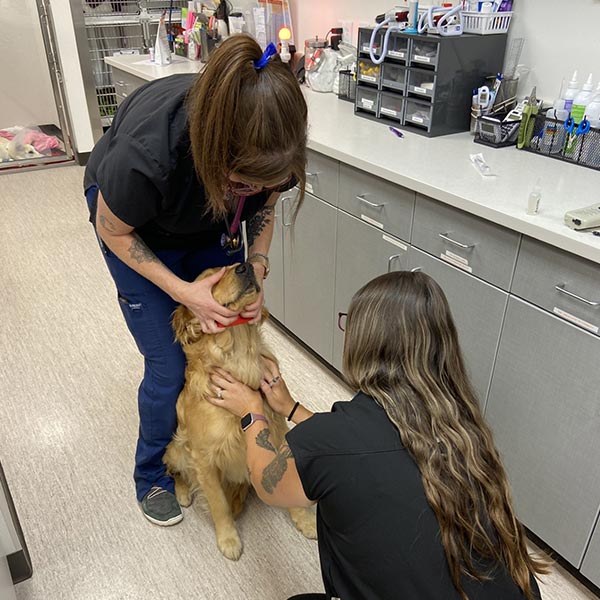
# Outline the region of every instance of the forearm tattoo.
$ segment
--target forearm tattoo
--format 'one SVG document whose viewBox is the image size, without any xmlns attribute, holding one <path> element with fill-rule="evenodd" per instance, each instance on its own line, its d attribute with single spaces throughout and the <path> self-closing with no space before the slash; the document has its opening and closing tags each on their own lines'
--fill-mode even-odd
<svg viewBox="0 0 600 600">
<path fill-rule="evenodd" d="M 259 432 L 256 438 L 257 445 L 262 448 L 275 453 L 275 458 L 264 468 L 261 483 L 263 488 L 268 494 L 273 494 L 278 483 L 280 482 L 288 468 L 288 459 L 293 458 L 293 454 L 287 444 L 282 445 L 280 449 L 276 450 L 269 440 L 270 433 L 268 427 Z"/>
<path fill-rule="evenodd" d="M 260 235 L 266 226 L 270 224 L 273 218 L 274 206 L 265 206 L 256 213 L 247 223 L 247 229 L 248 247 L 252 246 L 254 242 Z"/>
<path fill-rule="evenodd" d="M 134 234 L 134 240 L 130 246 L 129 251 L 131 258 L 139 264 L 146 262 L 151 262 L 160 263 L 160 261 L 137 234 Z"/>
</svg>

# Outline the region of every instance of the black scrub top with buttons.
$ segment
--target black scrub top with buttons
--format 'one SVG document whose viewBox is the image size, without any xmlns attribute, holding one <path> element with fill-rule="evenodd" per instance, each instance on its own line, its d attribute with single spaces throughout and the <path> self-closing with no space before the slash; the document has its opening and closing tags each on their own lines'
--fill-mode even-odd
<svg viewBox="0 0 600 600">
<path fill-rule="evenodd" d="M 167 77 L 146 84 L 129 96 L 120 106 L 109 129 L 93 149 L 85 172 L 84 189 L 97 184 L 109 209 L 121 220 L 135 229 L 137 233 L 151 249 L 201 249 L 218 244 L 226 228 L 223 220 L 215 221 L 210 213 L 206 212 L 207 200 L 203 184 L 197 176 L 192 158 L 185 98 L 197 75 L 184 74 Z M 246 198 L 241 220 L 250 219 L 263 207 L 272 191 L 264 191 Z M 90 221 L 95 222 L 96 206 L 92 206 Z M 292 182 L 276 191 L 282 192 L 293 186 Z"/>
</svg>

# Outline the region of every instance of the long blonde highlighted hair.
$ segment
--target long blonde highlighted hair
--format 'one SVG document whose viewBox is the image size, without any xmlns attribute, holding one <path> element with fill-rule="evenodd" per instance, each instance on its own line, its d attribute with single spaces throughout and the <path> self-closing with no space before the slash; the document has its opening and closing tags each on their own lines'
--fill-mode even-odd
<svg viewBox="0 0 600 600">
<path fill-rule="evenodd" d="M 403 444 L 415 461 L 420 471 L 427 499 L 439 522 L 441 538 L 453 583 L 463 599 L 468 600 L 461 583 L 464 576 L 482 581 L 489 577 L 475 567 L 477 559 L 503 564 L 512 578 L 528 599 L 534 600 L 530 576 L 547 572 L 547 564 L 528 555 L 523 527 L 515 516 L 509 484 L 489 427 L 483 417 L 474 391 L 469 381 L 459 346 L 457 332 L 445 295 L 437 283 L 425 273 L 393 272 L 374 279 L 355 294 L 348 311 L 343 358 L 343 371 L 350 386 L 376 399 L 398 430 Z"/>
</svg>

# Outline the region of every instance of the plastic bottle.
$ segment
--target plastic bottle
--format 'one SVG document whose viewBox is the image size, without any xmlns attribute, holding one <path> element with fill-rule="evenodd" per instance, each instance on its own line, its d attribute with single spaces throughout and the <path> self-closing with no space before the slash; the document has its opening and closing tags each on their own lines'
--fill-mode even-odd
<svg viewBox="0 0 600 600">
<path fill-rule="evenodd" d="M 586 108 L 593 96 L 593 91 L 592 74 L 590 73 L 586 83 L 584 84 L 582 89 L 573 100 L 573 104 L 571 110 L 571 114 L 576 123 L 578 123 L 583 119 L 586 112 Z"/>
<path fill-rule="evenodd" d="M 527 211 L 526 211 L 528 215 L 534 215 L 538 214 L 539 210 L 539 206 L 541 199 L 541 178 L 537 180 L 537 181 L 533 189 L 528 198 Z"/>
<path fill-rule="evenodd" d="M 565 102 L 564 109 L 570 113 L 572 109 L 573 102 L 579 91 L 579 84 L 577 79 L 578 73 L 575 71 L 571 80 L 568 85 L 567 89 L 565 93 Z"/>
<path fill-rule="evenodd" d="M 592 100 L 586 107 L 586 116 L 590 123 L 591 127 L 600 128 L 600 83 L 599 83 Z"/>
</svg>

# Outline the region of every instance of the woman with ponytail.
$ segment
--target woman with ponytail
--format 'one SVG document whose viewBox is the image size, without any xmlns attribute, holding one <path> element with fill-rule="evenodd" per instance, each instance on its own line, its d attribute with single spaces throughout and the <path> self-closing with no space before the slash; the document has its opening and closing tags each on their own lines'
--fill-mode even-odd
<svg viewBox="0 0 600 600">
<path fill-rule="evenodd" d="M 294 596 L 294 600 L 341 598 L 345 600 L 540 600 L 535 574 L 546 573 L 546 565 L 528 554 L 524 530 L 515 516 L 507 476 L 465 369 L 454 324 L 446 298 L 437 283 L 423 272 L 393 272 L 374 279 L 356 293 L 346 315 L 340 315 L 340 326 L 345 330 L 343 369 L 346 380 L 357 393 L 351 401 L 335 403 L 331 413 L 313 414 L 293 400 L 273 363 L 267 366 L 262 392 L 273 409 L 299 424 L 287 434 L 286 444 L 273 454 L 264 449 L 265 432 L 247 436 L 249 466 L 254 486 L 263 500 L 274 505 L 303 506 L 318 502 L 318 538 L 325 593 Z M 254 413 L 260 411 L 259 399 L 248 389 L 221 372 L 213 378 L 227 399 L 213 402 L 240 413 L 249 405 Z"/>
<path fill-rule="evenodd" d="M 260 282 L 269 274 L 268 254 L 273 231 L 273 212 L 279 193 L 298 185 L 303 196 L 305 180 L 307 109 L 300 87 L 272 44 L 264 52 L 252 37 L 241 35 L 226 40 L 212 55 L 202 75 L 176 75 L 154 81 L 136 90 L 120 105 L 111 127 L 94 148 L 85 172 L 84 189 L 93 223 L 129 329 L 144 359 L 145 370 L 138 394 L 140 424 L 134 475 L 137 498 L 147 519 L 159 525 L 173 525 L 183 518 L 174 494 L 174 482 L 166 473 L 162 457 L 176 427 L 176 400 L 184 382 L 185 357 L 172 335 L 171 314 L 179 303 L 186 305 L 198 318 L 205 333 L 211 334 L 241 317 L 256 323 L 260 318 L 263 296 L 239 315 L 217 304 L 210 290 L 224 274 L 224 269 L 199 283 L 194 281 L 203 270 L 245 261 L 241 222 L 246 222 L 248 262 Z"/>
</svg>

